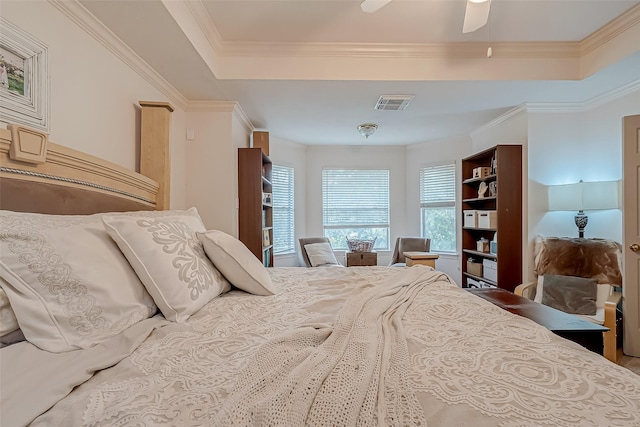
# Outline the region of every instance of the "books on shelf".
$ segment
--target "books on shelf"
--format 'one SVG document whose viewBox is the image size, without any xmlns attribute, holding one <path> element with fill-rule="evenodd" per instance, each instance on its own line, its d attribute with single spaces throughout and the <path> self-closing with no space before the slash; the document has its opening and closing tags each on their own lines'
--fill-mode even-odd
<svg viewBox="0 0 640 427">
<path fill-rule="evenodd" d="M 270 267 L 271 254 L 272 248 L 269 248 L 264 251 L 263 264 L 266 267 Z"/>
</svg>

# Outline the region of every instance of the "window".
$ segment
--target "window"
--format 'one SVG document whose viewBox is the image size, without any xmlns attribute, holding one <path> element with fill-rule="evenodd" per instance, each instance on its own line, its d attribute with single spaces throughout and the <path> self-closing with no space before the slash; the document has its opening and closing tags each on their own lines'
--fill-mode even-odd
<svg viewBox="0 0 640 427">
<path fill-rule="evenodd" d="M 274 254 L 295 253 L 295 248 L 294 238 L 295 232 L 294 199 L 294 169 L 286 166 L 273 165 L 272 170 L 273 214 L 273 242 Z"/>
<path fill-rule="evenodd" d="M 376 238 L 374 249 L 389 250 L 389 170 L 348 170 L 326 169 L 322 171 L 323 221 L 324 236 L 330 239 L 331 246 L 335 249 L 347 249 L 346 238 L 372 239 Z"/>
<path fill-rule="evenodd" d="M 456 186 L 455 175 L 455 163 L 423 166 L 420 170 L 420 193 L 421 227 L 422 237 L 427 237 L 431 239 L 430 250 L 434 252 L 441 252 L 456 253 L 456 227 L 455 190 Z"/>
</svg>

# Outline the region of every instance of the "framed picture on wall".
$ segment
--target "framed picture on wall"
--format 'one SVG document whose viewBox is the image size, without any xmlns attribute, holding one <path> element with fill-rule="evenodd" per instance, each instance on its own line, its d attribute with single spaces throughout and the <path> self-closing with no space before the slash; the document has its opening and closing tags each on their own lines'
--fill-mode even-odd
<svg viewBox="0 0 640 427">
<path fill-rule="evenodd" d="M 45 131 L 49 131 L 49 87 L 48 64 L 48 47 L 4 18 L 0 17 L 0 120 L 4 122 L 21 124 Z"/>
</svg>

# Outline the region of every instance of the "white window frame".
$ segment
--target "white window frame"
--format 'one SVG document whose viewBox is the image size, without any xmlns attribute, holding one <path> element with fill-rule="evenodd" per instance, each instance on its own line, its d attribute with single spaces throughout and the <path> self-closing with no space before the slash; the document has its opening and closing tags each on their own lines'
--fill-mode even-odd
<svg viewBox="0 0 640 427">
<path fill-rule="evenodd" d="M 322 168 L 322 190 L 323 232 L 325 237 L 329 237 L 333 250 L 347 250 L 346 238 L 370 238 L 373 229 L 379 229 L 375 245 L 375 250 L 389 250 L 390 226 L 390 204 L 389 200 L 390 190 L 390 171 L 386 169 L 340 168 Z M 347 212 L 352 211 L 351 220 L 341 222 L 329 219 L 336 209 L 341 209 Z M 344 237 L 337 238 L 336 230 L 345 230 Z M 344 196 L 344 208 L 340 206 L 340 196 Z M 349 229 L 352 233 L 346 233 Z M 329 178 L 334 178 L 331 182 Z"/>
<path fill-rule="evenodd" d="M 272 198 L 273 230 L 273 245 L 274 255 L 290 254 L 296 252 L 295 245 L 295 169 L 289 166 L 272 164 L 272 190 L 273 194 Z M 284 181 L 281 185 L 280 181 L 281 175 L 283 175 Z M 280 213 L 283 213 L 284 219 L 280 220 Z"/>
<path fill-rule="evenodd" d="M 446 254 L 457 254 L 457 210 L 456 205 L 457 183 L 457 166 L 455 161 L 447 161 L 443 162 L 425 164 L 420 167 L 419 176 L 420 225 L 421 232 L 421 236 L 431 238 L 430 251 L 432 252 Z M 426 229 L 425 216 L 427 210 L 435 210 L 438 209 L 445 209 L 450 212 L 451 226 L 451 231 L 453 235 L 453 239 L 448 248 L 439 246 L 439 239 L 433 233 Z M 451 180 L 449 183 L 435 182 L 439 188 L 429 190 L 428 186 L 430 181 L 439 179 L 438 175 L 447 174 Z"/>
</svg>

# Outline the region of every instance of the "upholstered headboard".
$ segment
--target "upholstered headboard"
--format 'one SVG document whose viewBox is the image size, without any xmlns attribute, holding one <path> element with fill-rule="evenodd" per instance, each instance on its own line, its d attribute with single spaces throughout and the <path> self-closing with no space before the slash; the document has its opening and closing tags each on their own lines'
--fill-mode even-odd
<svg viewBox="0 0 640 427">
<path fill-rule="evenodd" d="M 143 149 L 140 167 L 142 174 L 85 153 L 50 142 L 47 134 L 24 126 L 11 124 L 5 129 L 0 129 L 0 209 L 6 210 L 52 214 L 89 214 L 103 212 L 167 209 L 169 196 L 168 122 L 172 108 L 165 103 L 141 103 L 141 119 L 147 126 L 141 126 Z"/>
<path fill-rule="evenodd" d="M 114 164 L 72 149 L 48 142 L 47 135 L 19 125 L 9 125 L 7 129 L 0 129 L 0 209 L 53 214 L 88 214 L 107 211 L 150 210 L 155 209 L 158 184 L 149 178 Z"/>
</svg>

